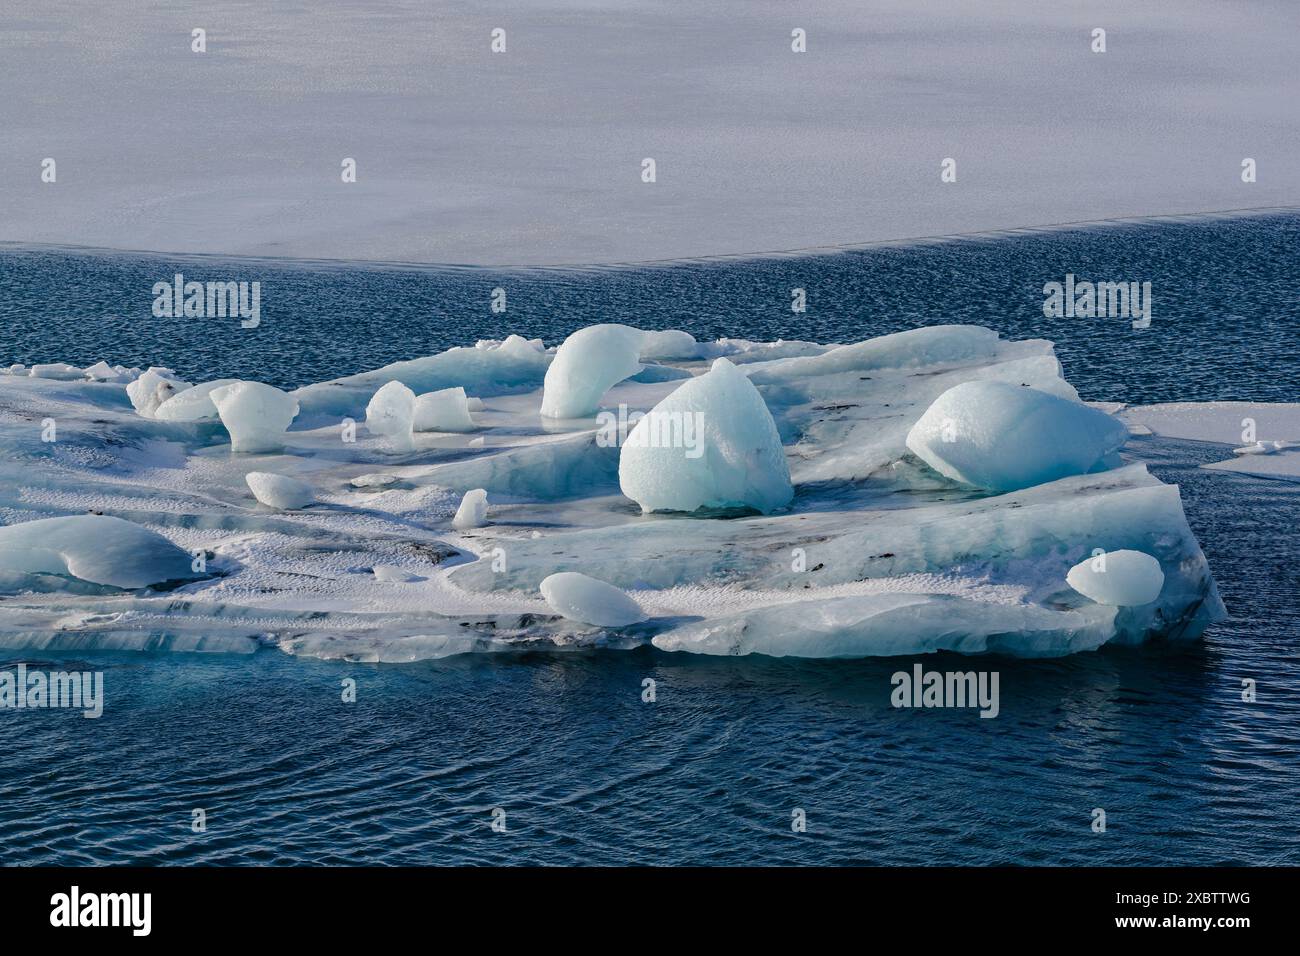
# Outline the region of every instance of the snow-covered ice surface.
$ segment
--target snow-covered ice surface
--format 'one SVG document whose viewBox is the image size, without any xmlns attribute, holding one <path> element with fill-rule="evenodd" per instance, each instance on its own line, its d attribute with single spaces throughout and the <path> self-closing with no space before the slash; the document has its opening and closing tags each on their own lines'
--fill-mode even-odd
<svg viewBox="0 0 1300 956">
<path fill-rule="evenodd" d="M 1210 469 L 1236 472 L 1260 477 L 1300 482 L 1300 403 L 1224 402 L 1172 403 L 1124 408 L 1119 414 L 1136 433 L 1148 433 L 1166 437 L 1226 444 L 1224 460 L 1203 466 Z"/>
<path fill-rule="evenodd" d="M 211 649 L 248 652 L 262 645 L 329 658 L 405 661 L 469 652 L 590 645 L 784 656 L 870 656 L 939 650 L 1045 656 L 1151 639 L 1190 640 L 1224 613 L 1210 571 L 1185 519 L 1177 488 L 1160 483 L 1140 463 L 1075 475 L 998 496 L 961 486 L 925 465 L 905 448 L 908 432 L 936 398 L 962 382 L 1005 382 L 1077 401 L 1047 340 L 1010 341 L 974 326 L 935 326 L 837 347 L 798 343 L 699 343 L 693 358 L 667 360 L 613 386 L 598 401 L 600 408 L 647 412 L 726 354 L 753 384 L 776 424 L 795 495 L 770 513 L 646 514 L 619 491 L 619 448 L 597 440 L 597 418 L 558 421 L 541 416 L 542 386 L 555 351 L 517 337 L 454 350 L 291 392 L 301 411 L 275 453 L 235 454 L 220 420 L 166 421 L 136 412 L 122 383 L 0 376 L 0 519 L 13 529 L 35 519 L 97 512 L 133 523 L 202 558 L 200 579 L 164 590 L 57 587 L 25 588 L 8 581 L 0 603 L 0 641 L 9 646 Z M 357 426 L 375 392 L 392 380 L 420 393 L 457 386 L 481 400 L 472 434 L 415 432 L 408 452 Z M 1144 551 L 1158 561 L 1165 579 L 1157 600 L 1139 607 L 1098 606 L 1067 585 L 1066 573 L 1096 549 Z M 571 570 L 627 592 L 647 619 L 621 628 L 586 625 L 557 614 L 538 592 L 545 578 Z M 301 480 L 315 490 L 317 502 L 303 511 L 274 512 L 256 502 L 244 477 L 254 470 Z M 452 522 L 466 492 L 482 488 L 491 500 L 491 524 L 457 531 Z M 658 354 L 692 351 L 665 338 Z M 58 424 L 56 441 L 43 440 L 49 418 Z"/>
<path fill-rule="evenodd" d="M 623 262 L 779 250 L 1123 217 L 1293 204 L 1300 167 L 1300 72 L 1293 69 L 1300 5 L 1285 0 L 1233 4 L 1200 0 L 1100 0 L 1084 5 L 1018 0 L 948 3 L 771 0 L 614 3 L 562 0 L 497 5 L 419 0 L 321 0 L 315 3 L 89 3 L 59 0 L 24 5 L 13 0 L 0 33 L 0 240 L 178 252 L 488 264 Z M 1246 155 L 1258 161 L 1258 181 L 1243 185 L 1239 165 Z M 207 30 L 207 53 L 191 52 L 191 29 Z M 506 29 L 507 51 L 492 54 L 490 30 Z M 57 183 L 42 183 L 40 162 L 57 160 Z M 1106 28 L 1108 52 L 1093 54 L 1091 32 Z M 940 183 L 940 163 L 957 161 L 957 182 Z M 793 28 L 806 30 L 807 53 L 791 52 Z M 641 182 L 642 159 L 656 159 L 656 183 Z M 356 159 L 356 183 L 341 182 L 343 159 Z"/>
</svg>

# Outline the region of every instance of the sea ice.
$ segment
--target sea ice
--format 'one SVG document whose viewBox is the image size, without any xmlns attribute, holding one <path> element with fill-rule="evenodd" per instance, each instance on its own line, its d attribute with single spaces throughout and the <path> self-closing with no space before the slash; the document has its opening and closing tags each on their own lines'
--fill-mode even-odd
<svg viewBox="0 0 1300 956">
<path fill-rule="evenodd" d="M 541 582 L 540 591 L 549 606 L 560 615 L 577 622 L 602 627 L 623 627 L 646 620 L 646 616 L 637 602 L 620 589 L 584 574 L 575 572 L 563 572 L 550 575 Z"/>
<path fill-rule="evenodd" d="M 997 381 L 965 382 L 946 391 L 927 409 L 908 434 L 907 447 L 935 470 L 955 481 L 993 491 L 1012 491 L 1101 468 L 1129 437 L 1124 424 L 1100 411 L 1033 388 Z"/>
<path fill-rule="evenodd" d="M 589 416 L 595 412 L 603 395 L 614 385 L 641 371 L 640 351 L 645 332 L 624 325 L 602 324 L 583 328 L 568 336 L 557 350 L 554 360 L 546 372 L 541 409 L 541 416 L 558 419 L 569 419 Z"/>
<path fill-rule="evenodd" d="M 458 386 L 420 395 L 415 399 L 413 427 L 415 431 L 465 432 L 475 428 L 469 413 L 469 403 L 463 388 Z"/>
<path fill-rule="evenodd" d="M 1071 568 L 1065 579 L 1072 588 L 1098 604 L 1119 607 L 1134 607 L 1149 604 L 1158 598 L 1165 582 L 1165 576 L 1159 561 L 1151 555 L 1136 550 L 1118 550 L 1103 553 L 1090 557 Z"/>
<path fill-rule="evenodd" d="M 23 579 L 27 576 L 57 576 L 124 589 L 134 589 L 167 582 L 193 579 L 200 576 L 192 568 L 190 555 L 157 533 L 132 522 L 106 515 L 75 515 L 29 521 L 0 528 L 0 585 L 9 593 L 29 585 Z"/>
<path fill-rule="evenodd" d="M 480 487 L 466 492 L 452 522 L 454 528 L 462 531 L 480 527 L 486 524 L 487 506 L 487 492 Z"/>
<path fill-rule="evenodd" d="M 253 381 L 236 381 L 210 391 L 209 396 L 231 437 L 232 451 L 242 453 L 264 453 L 278 451 L 283 447 L 285 433 L 299 410 L 298 402 L 276 387 Z"/>
<path fill-rule="evenodd" d="M 290 477 L 272 473 L 254 471 L 246 474 L 245 481 L 259 502 L 270 507 L 283 510 L 294 510 L 306 507 L 314 502 L 316 497 L 313 487 L 308 483 Z"/>
<path fill-rule="evenodd" d="M 412 390 L 398 381 L 391 381 L 377 390 L 366 407 L 366 429 L 373 434 L 387 438 L 395 451 L 410 451 L 415 447 L 412 434 L 416 405 L 416 397 Z"/>
<path fill-rule="evenodd" d="M 766 513 L 788 505 L 794 493 L 781 439 L 762 396 L 748 378 L 727 359 L 718 358 L 709 372 L 681 384 L 639 421 L 625 440 L 619 463 L 619 483 L 624 494 L 638 503 L 644 512 L 747 508 Z"/>
</svg>

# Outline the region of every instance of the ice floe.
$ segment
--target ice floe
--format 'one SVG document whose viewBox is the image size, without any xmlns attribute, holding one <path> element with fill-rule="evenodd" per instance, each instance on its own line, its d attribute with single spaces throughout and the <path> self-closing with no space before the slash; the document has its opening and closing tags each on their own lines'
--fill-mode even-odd
<svg viewBox="0 0 1300 956">
<path fill-rule="evenodd" d="M 1209 568 L 1184 516 L 1178 490 L 1112 453 L 1127 433 L 1108 412 L 1082 405 L 1046 340 L 1007 341 L 988 329 L 953 325 L 921 328 L 856 343 L 708 341 L 620 326 L 570 338 L 574 359 L 515 335 L 285 392 L 258 383 L 210 378 L 194 388 L 168 369 L 120 370 L 123 380 L 0 375 L 0 646 L 239 651 L 268 647 L 321 657 L 395 662 L 520 648 L 641 647 L 712 654 L 842 657 L 953 651 L 1042 657 L 1148 640 L 1191 640 L 1224 614 Z M 1066 579 L 1099 551 L 1147 554 L 1164 579 L 1154 598 L 1135 605 Z M 419 430 L 419 398 L 451 389 L 452 422 L 435 401 L 437 429 Z M 937 408 L 957 423 L 954 443 L 925 421 Z M 372 421 L 397 420 L 401 428 L 356 429 L 385 387 Z M 1295 451 L 1233 456 L 1239 435 L 1223 455 L 1240 461 L 1284 459 Z M 1261 427 L 1258 441 L 1294 440 L 1286 428 Z M 473 433 L 447 427 L 469 416 Z M 616 416 L 612 432 L 592 412 Z"/>
</svg>

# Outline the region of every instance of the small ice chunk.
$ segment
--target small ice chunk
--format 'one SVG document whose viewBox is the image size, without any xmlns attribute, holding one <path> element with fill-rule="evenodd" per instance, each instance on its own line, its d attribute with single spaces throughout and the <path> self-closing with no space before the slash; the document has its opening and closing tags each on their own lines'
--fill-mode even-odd
<svg viewBox="0 0 1300 956">
<path fill-rule="evenodd" d="M 130 376 L 125 369 L 119 366 L 111 366 L 105 361 L 101 360 L 85 369 L 83 373 L 88 380 L 101 382 L 116 383 L 123 383 L 130 380 Z"/>
<path fill-rule="evenodd" d="M 257 500 L 264 505 L 282 510 L 292 510 L 306 507 L 315 501 L 315 492 L 310 484 L 290 477 L 267 472 L 254 472 L 246 473 L 245 480 Z"/>
<path fill-rule="evenodd" d="M 8 375 L 23 376 L 27 375 L 27 370 L 25 365 L 21 363 L 12 363 L 6 370 Z"/>
<path fill-rule="evenodd" d="M 561 572 L 550 575 L 540 583 L 540 591 L 547 604 L 557 613 L 571 620 L 590 625 L 604 627 L 623 627 L 646 620 L 647 616 L 638 603 L 622 590 L 607 583 L 577 572 Z"/>
<path fill-rule="evenodd" d="M 1158 560 L 1149 554 L 1133 550 L 1115 550 L 1088 558 L 1071 568 L 1067 575 L 1067 583 L 1076 591 L 1100 605 L 1127 607 L 1145 605 L 1157 599 L 1163 587 L 1165 577 Z"/>
<path fill-rule="evenodd" d="M 484 489 L 478 488 L 466 492 L 452 522 L 454 529 L 465 530 L 480 527 L 486 524 L 487 504 L 487 494 Z"/>
<path fill-rule="evenodd" d="M 782 444 L 774 420 L 757 388 L 728 359 L 718 358 L 709 372 L 681 384 L 637 423 L 621 447 L 618 481 L 624 494 L 641 505 L 643 512 L 749 508 L 768 513 L 789 504 L 794 494 Z"/>
<path fill-rule="evenodd" d="M 472 430 L 475 426 L 469 414 L 468 400 L 462 387 L 453 387 L 420 395 L 415 400 L 413 429 L 419 431 L 463 432 Z"/>
<path fill-rule="evenodd" d="M 172 581 L 193 579 L 201 576 L 192 569 L 191 555 L 155 532 L 132 522 L 112 516 L 87 514 L 34 520 L 0 528 L 0 571 L 20 574 L 65 576 L 95 584 L 131 589 Z"/>
<path fill-rule="evenodd" d="M 62 380 L 69 381 L 84 378 L 84 370 L 65 363 L 46 363 L 32 366 L 29 373 L 30 377 L 37 378 Z"/>
<path fill-rule="evenodd" d="M 350 484 L 354 487 L 363 488 L 383 487 L 394 483 L 398 481 L 399 477 L 395 475 L 380 473 L 370 473 L 357 476 L 350 480 Z"/>
<path fill-rule="evenodd" d="M 482 398 L 472 396 L 467 398 L 467 410 L 471 412 L 480 411 L 485 407 Z"/>
<path fill-rule="evenodd" d="M 246 453 L 278 452 L 283 446 L 285 432 L 298 413 L 299 405 L 293 397 L 275 387 L 254 381 L 237 381 L 214 389 L 209 395 L 231 437 L 232 451 Z"/>
<path fill-rule="evenodd" d="M 409 451 L 415 448 L 412 433 L 416 403 L 415 392 L 399 381 L 393 380 L 378 389 L 368 403 L 366 410 L 366 427 L 370 433 L 387 438 L 394 450 Z"/>
<path fill-rule="evenodd" d="M 375 565 L 372 570 L 374 577 L 380 581 L 388 583 L 408 583 L 422 580 L 421 577 L 397 566 L 387 565 Z"/>
<path fill-rule="evenodd" d="M 911 429 L 905 443 L 910 450 L 938 472 L 955 481 L 1000 493 L 1017 490 L 1100 469 L 1128 438 L 1128 429 L 1119 421 L 1096 409 L 1032 388 L 995 380 L 969 381 L 950 388 L 936 399 Z"/>
<path fill-rule="evenodd" d="M 127 395 L 137 413 L 146 418 L 152 418 L 159 406 L 179 392 L 192 387 L 191 383 L 185 382 L 176 377 L 172 370 L 160 367 L 151 367 L 126 386 Z"/>
<path fill-rule="evenodd" d="M 1294 448 L 1300 448 L 1300 442 L 1288 441 L 1258 441 L 1253 444 L 1233 449 L 1233 453 L 1238 456 L 1255 455 L 1269 455 Z"/>
<path fill-rule="evenodd" d="M 176 393 L 158 406 L 154 413 L 156 419 L 168 421 L 196 421 L 215 420 L 219 418 L 217 409 L 211 398 L 211 392 L 226 385 L 233 384 L 240 380 L 227 378 L 202 383 Z"/>
<path fill-rule="evenodd" d="M 644 360 L 693 360 L 701 357 L 701 349 L 695 338 L 684 330 L 643 331 L 643 338 L 640 350 L 640 358 Z"/>
<path fill-rule="evenodd" d="M 594 414 L 603 395 L 610 387 L 639 372 L 642 366 L 639 360 L 640 348 L 644 334 L 641 330 L 618 324 L 599 324 L 581 329 L 568 336 L 560 346 L 545 375 L 541 415 L 550 418 L 564 419 L 585 417 Z"/>
</svg>

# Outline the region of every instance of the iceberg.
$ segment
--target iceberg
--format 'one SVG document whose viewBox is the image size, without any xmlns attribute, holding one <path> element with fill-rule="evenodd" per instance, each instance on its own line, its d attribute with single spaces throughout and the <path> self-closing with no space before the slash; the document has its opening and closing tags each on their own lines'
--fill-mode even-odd
<svg viewBox="0 0 1300 956">
<path fill-rule="evenodd" d="M 211 390 L 208 395 L 231 438 L 232 451 L 242 453 L 264 453 L 278 451 L 283 447 L 285 433 L 300 409 L 297 401 L 280 389 L 261 383 L 249 381 L 236 381 Z"/>
<path fill-rule="evenodd" d="M 623 627 L 644 621 L 646 616 L 638 604 L 623 591 L 606 583 L 577 572 L 563 572 L 548 576 L 540 584 L 540 591 L 549 606 L 559 614 L 577 622 L 600 627 Z"/>
<path fill-rule="evenodd" d="M 1030 387 L 1013 385 L 1003 381 L 978 381 L 959 384 L 941 394 L 912 427 L 907 436 L 907 448 L 942 475 L 962 483 L 993 491 L 1012 491 L 1088 472 L 1101 466 L 1127 442 L 1128 430 L 1122 423 L 1097 409 Z"/>
<path fill-rule="evenodd" d="M 413 433 L 416 405 L 416 398 L 412 390 L 398 381 L 390 381 L 375 392 L 366 409 L 366 427 L 369 432 L 388 439 L 394 450 L 404 452 L 414 449 Z"/>
<path fill-rule="evenodd" d="M 1112 416 L 1082 404 L 1046 340 L 1010 341 L 987 329 L 944 324 L 843 344 L 702 340 L 623 327 L 609 334 L 621 356 L 580 388 L 585 406 L 619 410 L 592 419 L 543 416 L 556 351 L 516 334 L 285 392 L 257 383 L 215 377 L 191 387 L 166 369 L 120 370 L 123 381 L 0 375 L 0 578 L 0 646 L 251 652 L 259 647 L 335 659 L 396 662 L 544 647 L 658 648 L 662 652 L 833 658 L 948 652 L 1039 657 L 1088 652 L 1118 644 L 1191 642 L 1225 614 L 1210 568 L 1187 522 L 1178 488 L 1158 480 L 1140 460 L 1153 437 L 1129 441 Z M 393 460 L 373 441 L 340 442 L 339 421 L 360 416 L 388 384 L 399 405 L 450 389 L 455 416 L 468 415 L 472 394 L 485 400 L 472 434 L 445 430 Z M 1101 550 L 1112 576 L 1125 551 L 1147 556 L 1143 572 L 1091 582 L 1071 572 Z M 1244 412 L 1236 407 L 1216 411 L 1237 464 L 1286 462 L 1297 450 L 1236 456 Z M 1260 408 L 1258 441 L 1287 442 L 1300 436 L 1279 411 Z M 213 411 L 230 432 L 232 449 L 278 453 L 255 466 L 221 452 Z M 948 436 L 930 421 L 949 404 L 958 404 Z M 57 419 L 58 442 L 46 442 L 32 422 Z M 1161 427 L 1186 413 L 1141 413 Z"/>
<path fill-rule="evenodd" d="M 23 578 L 34 576 L 54 576 L 121 589 L 134 589 L 200 577 L 192 569 L 190 555 L 157 533 L 126 520 L 106 515 L 78 515 L 34 520 L 0 528 L 0 589 L 8 593 L 21 589 Z"/>
<path fill-rule="evenodd" d="M 785 455 L 774 420 L 754 384 L 726 358 L 718 358 L 709 372 L 683 383 L 636 424 L 623 445 L 619 466 L 619 483 L 624 494 L 638 503 L 644 512 L 752 509 L 765 514 L 789 504 L 794 494 Z"/>
</svg>

